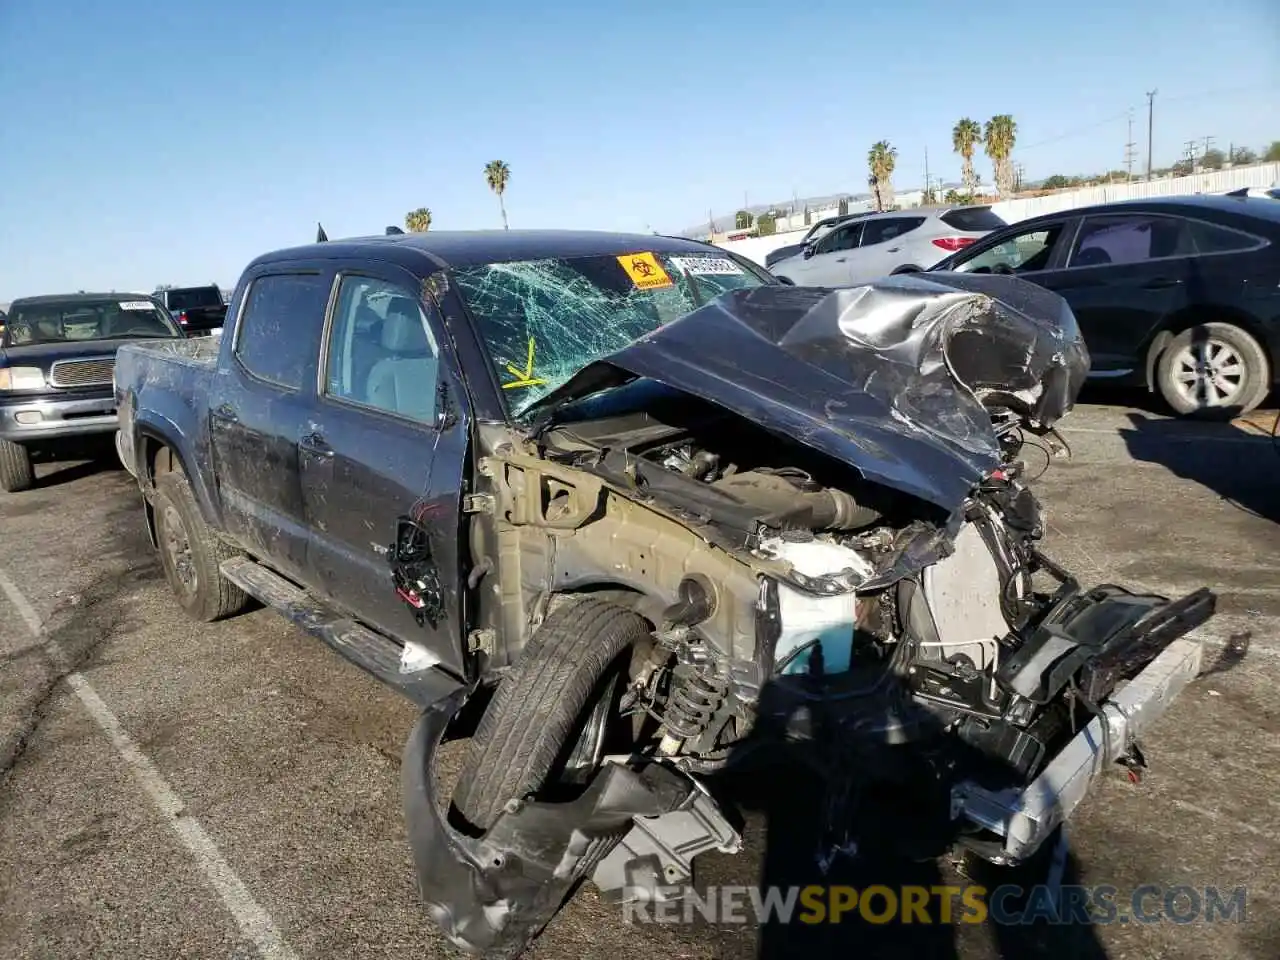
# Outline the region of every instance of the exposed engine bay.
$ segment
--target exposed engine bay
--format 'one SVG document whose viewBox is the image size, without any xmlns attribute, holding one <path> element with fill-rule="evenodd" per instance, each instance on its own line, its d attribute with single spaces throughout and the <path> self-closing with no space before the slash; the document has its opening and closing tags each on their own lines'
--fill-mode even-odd
<svg viewBox="0 0 1280 960">
<path fill-rule="evenodd" d="M 915 497 L 886 490 L 828 458 L 783 441 L 685 397 L 672 407 L 652 401 L 644 413 L 601 418 L 561 428 L 548 441 L 548 457 L 580 463 L 595 459 L 606 476 L 615 462 L 633 486 L 699 525 L 727 546 L 788 565 L 787 576 L 761 580 L 762 601 L 777 621 L 764 673 L 793 682 L 802 701 L 807 689 L 835 690 L 848 706 L 862 700 L 866 709 L 847 711 L 853 731 L 885 743 L 901 743 L 948 728 L 1007 762 L 1022 775 L 1032 773 L 1061 722 L 1045 720 L 1046 728 L 1027 729 L 1033 705 L 1014 708 L 1006 688 L 1022 671 L 1014 657 L 1025 632 L 1051 608 L 1055 592 L 1075 583 L 1036 548 L 1043 531 L 1037 500 L 1021 480 L 1016 460 L 992 471 L 953 518 Z M 690 580 L 659 633 L 659 656 L 674 655 L 670 665 L 647 674 L 632 693 L 648 713 L 661 715 L 689 769 L 713 770 L 756 721 L 755 680 L 739 687 L 730 654 L 697 629 L 698 580 Z"/>
</svg>

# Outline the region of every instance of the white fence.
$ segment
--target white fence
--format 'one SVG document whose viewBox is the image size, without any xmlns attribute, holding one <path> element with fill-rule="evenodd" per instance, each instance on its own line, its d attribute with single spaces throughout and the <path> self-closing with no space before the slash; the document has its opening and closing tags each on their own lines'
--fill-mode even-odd
<svg viewBox="0 0 1280 960">
<path fill-rule="evenodd" d="M 1180 196 L 1204 193 L 1220 193 L 1247 187 L 1269 187 L 1280 184 L 1280 163 L 1269 163 L 1195 175 L 1142 182 L 1091 187 L 1040 196 L 997 202 L 991 208 L 1009 224 L 1035 216 L 1096 204 L 1149 197 Z M 779 247 L 800 242 L 807 230 L 806 228 L 767 236 L 720 242 L 719 246 L 732 250 L 763 266 L 766 255 Z"/>
</svg>

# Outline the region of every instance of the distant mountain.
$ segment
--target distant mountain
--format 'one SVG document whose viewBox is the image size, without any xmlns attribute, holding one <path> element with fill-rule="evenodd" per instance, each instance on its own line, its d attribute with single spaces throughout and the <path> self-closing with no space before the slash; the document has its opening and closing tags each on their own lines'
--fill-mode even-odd
<svg viewBox="0 0 1280 960">
<path fill-rule="evenodd" d="M 794 207 L 795 214 L 801 215 L 806 205 L 813 211 L 836 207 L 841 199 L 847 198 L 851 204 L 869 200 L 872 195 L 865 193 L 839 193 L 827 195 L 797 198 L 765 204 L 753 204 L 744 208 L 739 208 L 726 214 L 714 216 L 714 232 L 725 232 L 735 229 L 737 209 L 745 209 L 755 216 L 774 210 L 790 213 Z M 696 238 L 705 237 L 708 231 L 708 220 L 680 231 L 678 235 Z"/>
</svg>

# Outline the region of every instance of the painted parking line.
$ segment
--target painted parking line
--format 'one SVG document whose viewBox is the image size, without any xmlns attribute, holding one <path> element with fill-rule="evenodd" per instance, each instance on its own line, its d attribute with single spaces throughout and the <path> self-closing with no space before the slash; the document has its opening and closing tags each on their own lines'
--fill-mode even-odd
<svg viewBox="0 0 1280 960">
<path fill-rule="evenodd" d="M 298 960 L 296 955 L 266 911 L 255 901 L 244 882 L 236 875 L 211 838 L 196 819 L 188 814 L 185 804 L 169 785 L 158 769 L 129 736 L 118 719 L 82 674 L 73 671 L 64 680 L 105 734 L 169 826 L 192 857 L 196 865 L 221 898 L 243 935 L 253 943 L 264 960 Z M 0 590 L 38 640 L 46 638 L 40 617 L 12 579 L 0 568 Z M 52 658 L 65 664 L 64 656 L 56 641 L 48 640 L 46 645 Z"/>
</svg>

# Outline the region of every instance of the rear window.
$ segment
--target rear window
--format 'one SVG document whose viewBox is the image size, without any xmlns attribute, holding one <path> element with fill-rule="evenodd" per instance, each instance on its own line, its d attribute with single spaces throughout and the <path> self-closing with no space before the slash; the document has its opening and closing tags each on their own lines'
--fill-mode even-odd
<svg viewBox="0 0 1280 960">
<path fill-rule="evenodd" d="M 223 307 L 223 301 L 218 287 L 190 288 L 167 291 L 169 309 L 178 311 L 206 307 Z"/>
<path fill-rule="evenodd" d="M 1265 241 L 1255 236 L 1232 229 L 1195 220 L 1189 222 L 1197 253 L 1221 253 L 1248 250 L 1261 246 Z"/>
<path fill-rule="evenodd" d="M 967 232 L 984 232 L 997 230 L 1007 226 L 1006 222 L 988 207 L 968 207 L 951 210 L 940 216 L 941 221 L 956 230 Z"/>
<path fill-rule="evenodd" d="M 316 352 L 328 300 L 329 285 L 321 276 L 314 274 L 263 275 L 254 281 L 247 296 L 237 330 L 236 355 L 245 368 L 255 376 L 293 390 L 299 390 L 308 375 L 314 375 Z"/>
</svg>

